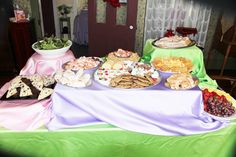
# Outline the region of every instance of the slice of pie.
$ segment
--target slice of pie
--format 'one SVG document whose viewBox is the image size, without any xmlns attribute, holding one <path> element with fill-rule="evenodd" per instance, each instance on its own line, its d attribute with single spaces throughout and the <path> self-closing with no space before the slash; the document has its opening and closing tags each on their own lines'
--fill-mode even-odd
<svg viewBox="0 0 236 157">
<path fill-rule="evenodd" d="M 40 100 L 45 98 L 49 96 L 53 93 L 53 89 L 49 88 L 46 88 L 46 87 L 42 89 L 38 97 L 38 100 Z"/>
<path fill-rule="evenodd" d="M 6 98 L 8 98 L 16 94 L 17 93 L 17 89 L 16 88 L 12 88 L 10 89 L 9 89 L 7 93 Z"/>
<path fill-rule="evenodd" d="M 20 95 L 18 96 L 23 97 L 29 96 L 33 95 L 31 90 L 29 86 L 24 83 L 21 84 Z"/>
</svg>

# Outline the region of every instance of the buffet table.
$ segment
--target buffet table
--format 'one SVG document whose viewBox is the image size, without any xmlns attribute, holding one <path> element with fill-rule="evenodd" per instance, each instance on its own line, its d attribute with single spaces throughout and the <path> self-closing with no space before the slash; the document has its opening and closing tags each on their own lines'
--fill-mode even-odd
<svg viewBox="0 0 236 157">
<path fill-rule="evenodd" d="M 164 86 L 164 81 L 168 74 L 161 73 L 162 81 L 157 85 L 143 89 L 114 89 L 104 86 L 93 81 L 91 86 L 80 89 L 57 84 L 51 97 L 42 101 L 30 100 L 0 101 L 0 143 L 0 151 L 12 155 L 41 157 L 88 156 L 117 157 L 121 156 L 132 157 L 130 156 L 140 157 L 144 156 L 173 157 L 179 156 L 183 157 L 196 156 L 207 157 L 211 156 L 218 157 L 233 157 L 235 152 L 236 140 L 236 125 L 235 121 L 230 122 L 214 120 L 203 111 L 202 93 L 198 86 L 188 90 L 181 90 L 177 91 L 171 90 Z M 37 64 L 41 59 L 32 60 L 36 56 L 32 56 L 27 63 L 21 74 L 31 74 L 38 73 L 46 75 L 54 74 L 56 70 L 61 68 L 62 63 L 66 62 L 63 57 L 49 61 L 57 64 L 44 64 L 43 69 Z M 6 83 L 0 90 L 0 97 L 5 93 L 10 83 Z M 196 68 L 204 72 L 204 65 L 198 62 L 194 62 Z M 152 56 L 156 52 L 155 48 L 154 51 L 145 51 Z M 201 73 L 193 69 L 197 76 L 201 77 Z M 204 83 L 209 83 L 210 78 Z M 43 63 L 48 61 L 46 58 Z"/>
<path fill-rule="evenodd" d="M 17 104 L 23 109 L 27 109 L 22 111 L 16 108 L 15 110 L 20 116 L 16 115 L 19 120 L 23 117 L 28 117 L 29 112 L 36 113 L 45 113 L 45 108 L 52 121 L 44 121 L 44 125 L 37 129 L 33 128 L 23 131 L 0 129 L 0 150 L 4 152 L 12 153 L 24 156 L 44 157 L 81 156 L 101 156 L 105 157 L 114 156 L 137 156 L 135 157 L 148 156 L 172 157 L 181 156 L 224 157 L 231 157 L 235 150 L 236 138 L 236 123 L 223 123 L 218 121 L 214 121 L 210 118 L 202 114 L 201 106 L 196 105 L 200 103 L 201 95 L 199 89 L 195 88 L 189 91 L 180 91 L 168 100 L 169 95 L 164 94 L 170 91 L 160 84 L 151 89 L 135 91 L 134 90 L 128 91 L 109 89 L 94 82 L 92 86 L 85 89 L 79 89 L 68 87 L 58 84 L 52 97 L 46 101 L 52 102 L 42 110 L 27 110 L 29 106 L 34 107 L 38 104 L 32 104 L 26 107 L 21 103 Z M 15 122 L 14 127 L 21 125 L 28 121 L 16 121 L 14 114 L 10 114 Z M 130 108 L 125 110 L 126 105 L 121 101 L 129 101 Z M 170 109 L 170 107 L 176 106 L 169 113 L 162 111 Z M 178 101 L 178 98 L 185 98 L 192 97 L 184 101 Z M 42 117 L 31 117 L 31 122 L 35 119 L 42 119 Z M 145 103 L 140 99 L 153 99 Z M 112 96 L 114 94 L 123 98 L 122 100 Z M 157 110 L 161 105 L 161 101 L 164 108 Z M 150 135 L 153 134 L 160 134 L 166 133 L 166 135 Z M 98 102 L 102 102 L 107 101 L 106 105 Z M 8 105 L 13 108 L 14 103 Z M 157 117 L 160 114 L 166 117 Z M 137 132 L 145 131 L 147 134 Z M 117 112 L 111 112 L 112 108 Z M 134 117 L 128 117 L 130 113 Z M 136 99 L 135 103 L 130 101 Z M 91 116 L 95 114 L 98 118 Z M 117 124 L 120 128 L 113 126 Z M 164 103 L 168 101 L 170 105 Z M 5 111 L 1 107 L 1 112 Z M 183 114 L 186 118 L 181 118 Z M 49 127 L 50 132 L 45 126 Z M 160 122 L 166 123 L 166 126 Z M 177 103 L 171 104 L 172 101 Z M 106 101 L 104 96 L 108 98 Z M 160 132 L 160 128 L 164 129 Z M 101 111 L 104 116 L 101 116 Z M 2 123 L 3 118 L 0 118 Z M 107 124 L 108 122 L 114 125 Z M 170 136 L 171 134 L 176 136 Z"/>
<path fill-rule="evenodd" d="M 142 133 L 173 136 L 184 135 L 188 135 L 202 133 L 217 130 L 227 125 L 227 123 L 213 120 L 209 116 L 204 115 L 201 90 L 197 87 L 190 90 L 185 90 L 179 91 L 171 90 L 164 86 L 164 81 L 167 75 L 162 74 L 162 80 L 159 84 L 147 89 L 113 89 L 109 87 L 106 87 L 94 81 L 92 85 L 88 87 L 79 89 L 58 84 L 55 88 L 52 97 L 52 105 L 53 116 L 47 127 L 51 130 L 66 128 L 70 128 L 106 122 L 123 129 Z"/>
</svg>

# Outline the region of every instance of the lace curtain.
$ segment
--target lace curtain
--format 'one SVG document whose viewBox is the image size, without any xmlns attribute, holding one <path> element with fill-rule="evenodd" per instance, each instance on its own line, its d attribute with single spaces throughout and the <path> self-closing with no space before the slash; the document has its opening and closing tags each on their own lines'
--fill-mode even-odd
<svg viewBox="0 0 236 157">
<path fill-rule="evenodd" d="M 190 34 L 190 38 L 196 41 L 200 47 L 204 47 L 206 39 L 209 21 L 210 21 L 211 11 L 211 7 L 206 5 L 197 3 L 196 1 L 190 0 L 147 0 L 146 16 L 145 20 L 144 41 L 145 43 L 147 39 L 153 38 L 152 39 L 163 37 L 168 28 L 174 30 L 174 33 L 177 34 L 175 31 L 176 27 L 188 27 L 197 28 L 198 33 L 194 36 Z"/>
</svg>

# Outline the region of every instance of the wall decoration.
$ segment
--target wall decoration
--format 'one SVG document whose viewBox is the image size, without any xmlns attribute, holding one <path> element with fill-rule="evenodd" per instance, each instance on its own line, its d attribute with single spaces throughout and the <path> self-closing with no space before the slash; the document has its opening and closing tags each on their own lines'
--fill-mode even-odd
<svg viewBox="0 0 236 157">
<path fill-rule="evenodd" d="M 120 7 L 121 6 L 121 2 L 120 4 L 119 0 L 103 0 L 104 2 L 108 2 L 109 3 L 114 7 Z"/>
</svg>

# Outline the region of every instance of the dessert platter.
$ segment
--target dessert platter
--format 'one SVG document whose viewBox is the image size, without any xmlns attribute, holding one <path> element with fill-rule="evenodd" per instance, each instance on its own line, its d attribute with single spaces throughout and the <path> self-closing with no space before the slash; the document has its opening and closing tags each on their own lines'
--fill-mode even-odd
<svg viewBox="0 0 236 157">
<path fill-rule="evenodd" d="M 134 89 L 140 88 L 144 88 L 151 87 L 158 84 L 161 80 L 161 78 L 158 72 L 153 66 L 143 63 L 139 62 L 125 61 L 122 64 L 122 68 L 117 70 L 111 69 L 106 69 L 102 66 L 95 72 L 94 77 L 95 81 L 105 86 L 113 88 L 120 88 L 131 89 L 136 88 Z"/>
<path fill-rule="evenodd" d="M 185 37 L 174 35 L 176 36 L 165 37 L 158 39 L 154 40 L 152 43 L 152 45 L 159 48 L 172 49 L 181 48 L 190 47 L 196 44 L 194 40 L 193 42 L 189 37 Z"/>
<path fill-rule="evenodd" d="M 56 82 L 67 86 L 80 88 L 90 86 L 92 82 L 91 79 L 91 75 L 89 74 L 85 74 L 83 69 L 80 69 L 76 71 L 68 70 L 60 70 L 55 73 L 54 78 L 56 81 Z"/>
<path fill-rule="evenodd" d="M 138 54 L 134 52 L 129 51 L 121 49 L 117 49 L 119 50 L 109 53 L 107 57 L 106 56 L 106 61 L 102 66 L 102 68 L 107 69 L 114 69 L 112 70 L 122 69 L 123 67 L 123 62 L 126 61 L 138 62 L 140 58 Z"/>
<path fill-rule="evenodd" d="M 203 89 L 202 94 L 203 92 L 204 109 L 205 113 L 206 114 L 210 116 L 214 119 L 221 121 L 226 121 L 235 120 L 236 118 L 236 100 L 231 96 L 227 93 L 221 90 L 216 89 L 206 88 L 207 89 Z"/>
<path fill-rule="evenodd" d="M 64 70 L 71 70 L 76 71 L 80 69 L 87 70 L 95 69 L 96 68 L 102 63 L 102 59 L 98 57 L 88 57 L 82 56 L 82 57 L 72 60 L 63 64 L 63 66 L 62 66 Z"/>
<path fill-rule="evenodd" d="M 178 90 L 182 90 L 191 89 L 198 85 L 198 80 L 197 78 L 192 76 L 191 74 L 187 73 L 177 73 L 173 74 L 167 78 L 165 82 L 165 86 L 171 89 Z"/>
<path fill-rule="evenodd" d="M 173 73 L 187 73 L 191 71 L 193 67 L 193 65 L 192 61 L 186 58 L 182 57 L 165 57 L 161 58 L 156 58 L 152 61 L 152 65 L 157 69 L 162 72 Z"/>
<path fill-rule="evenodd" d="M 22 76 L 20 75 L 15 77 L 10 83 L 10 85 L 8 89 L 5 94 L 1 97 L 1 100 L 6 100 L 25 99 L 37 99 L 39 100 L 47 98 L 53 93 L 53 89 L 55 85 L 55 81 L 53 77 L 51 76 L 42 76 L 35 74 L 36 75 L 26 76 Z"/>
</svg>

